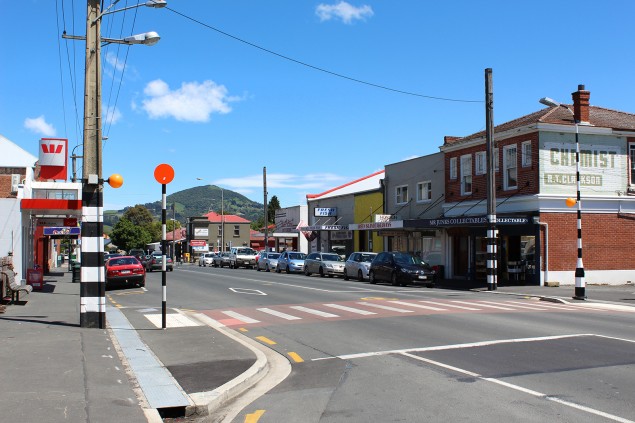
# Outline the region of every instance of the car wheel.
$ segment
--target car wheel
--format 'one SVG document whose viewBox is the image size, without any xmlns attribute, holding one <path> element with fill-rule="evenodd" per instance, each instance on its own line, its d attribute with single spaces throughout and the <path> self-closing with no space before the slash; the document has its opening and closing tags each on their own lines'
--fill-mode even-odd
<svg viewBox="0 0 635 423">
<path fill-rule="evenodd" d="M 309 276 L 312 274 L 309 271 L 308 267 L 305 266 L 304 274 L 305 276 Z"/>
<path fill-rule="evenodd" d="M 320 267 L 319 270 L 319 276 L 323 278 L 325 275 L 322 267 Z"/>
<path fill-rule="evenodd" d="M 203 265 L 199 262 L 198 266 L 199 264 L 199 268 L 200 267 Z"/>
<path fill-rule="evenodd" d="M 434 282 L 427 285 L 428 288 L 433 288 L 435 287 L 435 283 Z"/>
<path fill-rule="evenodd" d="M 173 267 L 171 267 L 168 269 L 171 273 L 173 271 Z"/>
<path fill-rule="evenodd" d="M 372 284 L 376 284 L 377 282 L 375 278 L 375 275 L 373 271 L 370 271 L 369 276 L 369 283 Z"/>
<path fill-rule="evenodd" d="M 391 282 L 393 286 L 398 286 L 399 284 L 396 273 L 392 273 L 391 278 Z"/>
<path fill-rule="evenodd" d="M 349 277 L 348 277 L 346 269 L 344 271 L 343 279 L 347 281 L 349 280 Z"/>
<path fill-rule="evenodd" d="M 362 282 L 364 280 L 362 271 L 360 270 L 358 270 L 358 274 L 357 277 L 358 281 Z"/>
<path fill-rule="evenodd" d="M 260 265 L 256 265 L 255 269 L 257 269 L 255 270 L 259 272 L 261 270 L 259 266 Z"/>
<path fill-rule="evenodd" d="M 286 273 L 289 274 L 291 274 L 291 271 L 289 266 L 287 265 L 286 269 Z"/>
<path fill-rule="evenodd" d="M 279 266 L 276 266 L 276 270 L 275 268 L 276 273 L 281 273 L 281 270 Z"/>
</svg>

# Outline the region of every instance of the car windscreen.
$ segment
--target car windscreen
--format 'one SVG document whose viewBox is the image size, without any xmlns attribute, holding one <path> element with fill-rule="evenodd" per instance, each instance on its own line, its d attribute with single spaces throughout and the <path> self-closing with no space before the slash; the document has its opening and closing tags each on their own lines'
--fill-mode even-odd
<svg viewBox="0 0 635 423">
<path fill-rule="evenodd" d="M 245 255 L 254 255 L 256 254 L 255 250 L 247 248 L 245 249 L 239 249 L 235 252 L 238 254 Z"/>
<path fill-rule="evenodd" d="M 289 257 L 291 260 L 304 260 L 306 257 L 307 256 L 303 253 L 291 253 L 290 252 Z"/>
<path fill-rule="evenodd" d="M 124 258 L 110 259 L 109 261 L 109 265 L 112 266 L 128 265 L 137 264 L 139 263 L 137 259 L 135 258 L 129 257 L 131 258 Z"/>
<path fill-rule="evenodd" d="M 362 254 L 361 257 L 361 261 L 364 262 L 372 262 L 372 261 L 376 256 L 376 254 Z"/>
<path fill-rule="evenodd" d="M 267 256 L 268 259 L 278 259 L 280 255 L 279 253 L 269 253 Z"/>
<path fill-rule="evenodd" d="M 323 254 L 322 256 L 322 260 L 327 261 L 342 261 L 340 256 L 336 254 Z"/>
<path fill-rule="evenodd" d="M 410 254 L 400 253 L 402 254 L 395 254 L 394 256 L 395 260 L 398 264 L 407 265 L 427 266 L 427 263 L 426 263 L 417 256 L 414 256 Z"/>
</svg>

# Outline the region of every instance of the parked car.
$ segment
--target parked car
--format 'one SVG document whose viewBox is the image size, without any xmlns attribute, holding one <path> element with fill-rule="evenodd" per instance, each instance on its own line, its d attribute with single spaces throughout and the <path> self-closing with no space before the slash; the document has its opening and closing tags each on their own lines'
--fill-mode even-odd
<svg viewBox="0 0 635 423">
<path fill-rule="evenodd" d="M 368 279 L 369 271 L 372 260 L 377 256 L 377 253 L 367 252 L 353 252 L 348 258 L 345 263 L 344 275 L 344 279 L 347 280 L 352 277 L 356 277 L 359 282 Z"/>
<path fill-rule="evenodd" d="M 369 280 L 372 285 L 380 281 L 390 282 L 395 286 L 406 286 L 407 284 L 424 283 L 430 287 L 434 287 L 436 280 L 436 274 L 429 264 L 423 261 L 418 257 L 408 253 L 396 252 L 381 252 L 372 261 L 369 272 Z"/>
<path fill-rule="evenodd" d="M 117 255 L 119 256 L 109 258 L 105 264 L 106 272 L 106 288 L 115 284 L 132 285 L 143 287 L 145 286 L 145 270 L 143 266 L 135 256 L 127 256 Z"/>
<path fill-rule="evenodd" d="M 313 273 L 318 273 L 322 278 L 326 275 L 332 277 L 336 275 L 340 276 L 344 276 L 344 261 L 337 253 L 329 253 L 315 252 L 309 254 L 306 258 L 304 264 L 304 275 L 309 276 Z"/>
<path fill-rule="evenodd" d="M 154 270 L 162 270 L 162 252 L 153 252 L 150 256 L 146 262 L 146 266 L 145 267 L 147 272 L 151 272 Z M 166 259 L 166 270 L 173 271 L 173 260 L 168 256 Z"/>
<path fill-rule="evenodd" d="M 230 252 L 220 252 L 213 258 L 212 265 L 214 267 L 223 267 L 228 266 L 229 268 L 230 263 L 229 256 Z"/>
<path fill-rule="evenodd" d="M 214 256 L 216 256 L 216 253 L 210 252 L 206 253 L 203 253 L 199 258 L 198 265 L 201 266 L 210 266 L 212 265 Z"/>
<path fill-rule="evenodd" d="M 264 270 L 268 272 L 277 268 L 278 260 L 280 256 L 280 253 L 272 252 L 266 252 L 262 251 L 259 255 L 259 258 L 256 265 L 256 271 Z"/>
<path fill-rule="evenodd" d="M 276 272 L 279 273 L 283 270 L 288 273 L 297 272 L 302 272 L 304 269 L 304 261 L 306 258 L 306 254 L 304 253 L 293 251 L 286 251 L 281 253 L 276 268 Z"/>
<path fill-rule="evenodd" d="M 230 251 L 230 268 L 236 269 L 237 268 L 243 266 L 246 268 L 254 268 L 256 261 L 257 252 L 251 248 L 247 247 L 232 247 Z"/>
<path fill-rule="evenodd" d="M 104 263 L 106 263 L 110 258 L 121 257 L 124 255 L 120 253 L 107 253 L 105 254 L 104 255 Z"/>
</svg>

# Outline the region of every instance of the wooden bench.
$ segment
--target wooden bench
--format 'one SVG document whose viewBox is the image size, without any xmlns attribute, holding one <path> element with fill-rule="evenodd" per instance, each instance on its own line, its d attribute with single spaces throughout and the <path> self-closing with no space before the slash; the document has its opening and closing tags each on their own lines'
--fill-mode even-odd
<svg viewBox="0 0 635 423">
<path fill-rule="evenodd" d="M 15 304 L 20 302 L 20 292 L 30 293 L 32 290 L 32 285 L 23 285 L 16 282 L 15 277 L 15 273 L 11 270 L 6 270 L 1 272 L 2 276 L 2 284 L 6 287 L 7 291 L 11 293 L 11 304 Z"/>
</svg>

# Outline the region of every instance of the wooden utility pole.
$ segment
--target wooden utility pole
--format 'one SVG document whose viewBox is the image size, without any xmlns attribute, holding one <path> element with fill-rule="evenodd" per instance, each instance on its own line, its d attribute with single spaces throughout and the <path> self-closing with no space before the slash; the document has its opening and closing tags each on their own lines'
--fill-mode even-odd
<svg viewBox="0 0 635 423">
<path fill-rule="evenodd" d="M 486 68 L 485 73 L 486 137 L 487 177 L 487 218 L 488 222 L 487 235 L 487 280 L 488 290 L 497 290 L 497 244 L 498 232 L 496 228 L 496 201 L 495 178 L 495 164 L 498 160 L 494 153 L 493 106 L 493 93 L 492 72 L 492 68 Z"/>
</svg>

